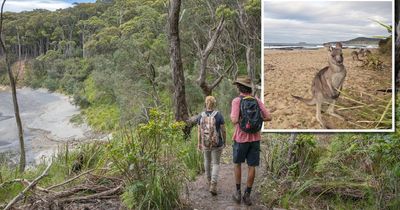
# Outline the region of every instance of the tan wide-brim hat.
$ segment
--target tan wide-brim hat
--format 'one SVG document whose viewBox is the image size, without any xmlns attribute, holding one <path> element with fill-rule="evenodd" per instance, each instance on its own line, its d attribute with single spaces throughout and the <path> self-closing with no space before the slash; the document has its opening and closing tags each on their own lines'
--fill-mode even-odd
<svg viewBox="0 0 400 210">
<path fill-rule="evenodd" d="M 251 81 L 251 79 L 247 76 L 238 76 L 236 80 L 236 81 L 233 82 L 234 85 L 240 84 L 250 88 L 252 88 Z"/>
</svg>

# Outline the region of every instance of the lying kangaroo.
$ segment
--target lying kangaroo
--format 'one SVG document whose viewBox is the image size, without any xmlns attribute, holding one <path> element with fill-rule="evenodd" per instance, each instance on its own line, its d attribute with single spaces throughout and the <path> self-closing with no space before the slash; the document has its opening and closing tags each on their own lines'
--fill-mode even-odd
<svg viewBox="0 0 400 210">
<path fill-rule="evenodd" d="M 359 57 L 359 52 L 355 51 L 352 51 L 351 55 L 353 60 L 354 62 L 354 60 L 361 61 Z"/>
<path fill-rule="evenodd" d="M 344 118 L 334 112 L 334 106 L 337 100 L 340 95 L 340 91 L 346 76 L 346 70 L 343 64 L 342 44 L 337 42 L 335 48 L 329 47 L 328 60 L 329 65 L 319 71 L 316 75 L 313 80 L 311 89 L 313 95 L 311 99 L 307 99 L 297 96 L 292 95 L 292 97 L 305 103 L 308 105 L 316 105 L 316 116 L 317 120 L 323 128 L 328 128 L 322 120 L 321 115 L 321 109 L 322 103 L 330 103 L 327 113 L 338 118 L 342 119 Z"/>
</svg>

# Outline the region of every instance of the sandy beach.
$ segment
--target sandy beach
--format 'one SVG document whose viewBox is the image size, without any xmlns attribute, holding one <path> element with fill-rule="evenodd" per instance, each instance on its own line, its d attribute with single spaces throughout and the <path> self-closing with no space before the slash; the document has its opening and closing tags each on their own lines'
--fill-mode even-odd
<svg viewBox="0 0 400 210">
<path fill-rule="evenodd" d="M 327 49 L 320 49 L 316 50 L 264 50 L 264 99 L 267 106 L 272 111 L 273 121 L 265 124 L 265 129 L 321 129 L 321 128 L 315 117 L 315 106 L 308 106 L 301 102 L 291 97 L 291 94 L 300 96 L 306 98 L 311 98 L 311 86 L 313 78 L 318 71 L 328 65 L 327 57 L 328 55 Z M 362 66 L 364 62 L 358 61 L 353 61 L 351 55 L 352 49 L 343 49 L 344 62 L 347 72 L 347 76 L 343 85 L 343 91 L 347 93 L 347 98 L 342 94 L 337 102 L 338 108 L 337 113 L 344 117 L 346 120 L 341 120 L 323 113 L 321 118 L 333 129 L 371 129 L 375 128 L 375 124 L 369 119 L 363 119 L 360 113 L 360 109 L 368 104 L 373 104 L 377 100 L 390 100 L 392 94 L 376 91 L 380 89 L 392 88 L 392 66 L 390 56 L 380 57 L 384 64 L 384 69 L 380 71 L 370 69 Z M 348 98 L 356 98 L 360 102 L 352 101 Z M 375 54 L 376 50 L 371 51 Z"/>
<path fill-rule="evenodd" d="M 40 163 L 45 158 L 49 158 L 57 152 L 58 147 L 63 145 L 68 142 L 69 145 L 75 145 L 81 142 L 93 139 L 101 136 L 91 131 L 90 127 L 85 124 L 77 125 L 70 122 L 71 118 L 80 112 L 79 107 L 74 106 L 71 102 L 68 96 L 63 95 L 59 93 L 54 93 L 50 92 L 45 89 L 33 89 L 25 87 L 17 89 L 20 112 L 23 125 L 25 145 L 28 165 Z M 18 162 L 18 156 L 19 146 L 17 130 L 14 115 L 14 110 L 10 90 L 5 91 L 0 91 L 0 162 L 5 157 L 9 163 L 14 163 Z"/>
</svg>

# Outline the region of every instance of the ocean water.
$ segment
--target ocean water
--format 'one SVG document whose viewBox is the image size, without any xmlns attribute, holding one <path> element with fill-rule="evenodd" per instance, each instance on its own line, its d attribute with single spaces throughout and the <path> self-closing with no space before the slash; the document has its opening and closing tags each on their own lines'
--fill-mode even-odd
<svg viewBox="0 0 400 210">
<path fill-rule="evenodd" d="M 307 50 L 320 49 L 325 47 L 321 44 L 317 44 L 299 43 L 264 43 L 264 49 L 289 49 L 287 50 L 296 49 L 303 49 Z M 378 48 L 378 45 L 343 45 L 343 47 L 353 49 L 359 49 L 364 48 L 371 49 Z"/>
</svg>

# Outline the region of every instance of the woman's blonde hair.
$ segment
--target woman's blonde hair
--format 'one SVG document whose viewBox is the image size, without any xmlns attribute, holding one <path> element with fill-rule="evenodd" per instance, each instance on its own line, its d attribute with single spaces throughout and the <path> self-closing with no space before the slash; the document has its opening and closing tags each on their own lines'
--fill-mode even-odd
<svg viewBox="0 0 400 210">
<path fill-rule="evenodd" d="M 216 101 L 215 97 L 211 96 L 207 96 L 205 99 L 205 101 L 206 109 L 213 110 L 214 110 L 214 109 L 216 106 Z"/>
</svg>

